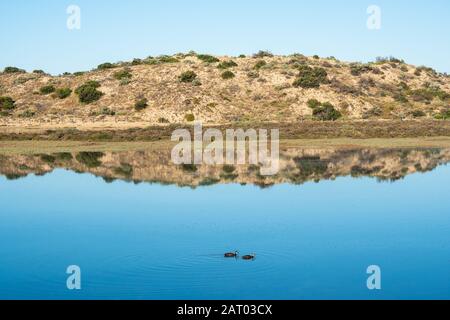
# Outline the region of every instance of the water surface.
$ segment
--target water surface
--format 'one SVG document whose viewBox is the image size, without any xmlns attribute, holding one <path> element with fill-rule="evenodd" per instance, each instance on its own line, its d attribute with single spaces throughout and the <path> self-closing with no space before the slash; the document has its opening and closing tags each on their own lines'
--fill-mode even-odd
<svg viewBox="0 0 450 320">
<path fill-rule="evenodd" d="M 51 299 L 266 299 L 450 299 L 450 203 L 448 197 L 450 151 L 441 149 L 341 150 L 292 149 L 283 151 L 282 169 L 278 177 L 260 178 L 255 168 L 177 167 L 170 165 L 165 153 L 143 152 L 1 156 L 0 199 L 2 206 L 0 213 L 0 298 Z M 79 264 L 82 271 L 82 291 L 69 291 L 66 287 L 66 267 Z M 382 269 L 382 291 L 369 291 L 366 286 L 366 268 L 378 264 Z M 257 253 L 255 261 L 223 258 L 223 252 Z"/>
</svg>

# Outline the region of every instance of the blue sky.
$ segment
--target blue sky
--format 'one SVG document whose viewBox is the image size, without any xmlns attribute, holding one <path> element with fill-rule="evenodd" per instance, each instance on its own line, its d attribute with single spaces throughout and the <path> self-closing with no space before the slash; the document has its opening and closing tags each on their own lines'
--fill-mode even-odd
<svg viewBox="0 0 450 320">
<path fill-rule="evenodd" d="M 2 44 L 0 52 L 0 68 L 11 65 L 29 70 L 42 69 L 52 73 L 71 72 L 90 69 L 103 62 L 124 60 L 151 55 L 168 54 L 193 50 L 204 53 L 238 55 L 242 53 L 250 54 L 264 48 L 278 54 L 302 53 L 308 55 L 332 56 L 349 61 L 371 61 L 377 56 L 393 55 L 413 64 L 431 66 L 442 72 L 450 72 L 450 42 L 448 38 L 450 31 L 450 2 L 446 0 L 417 0 L 413 1 L 401 0 L 348 0 L 344 1 L 318 0 L 237 1 L 177 0 L 132 0 L 73 0 L 69 1 L 53 0 L 17 0 L 0 2 L 0 33 Z M 66 26 L 67 15 L 66 10 L 71 3 L 81 8 L 81 30 L 69 30 Z M 365 24 L 369 16 L 366 12 L 368 6 L 374 4 L 381 8 L 381 30 L 369 30 Z"/>
</svg>

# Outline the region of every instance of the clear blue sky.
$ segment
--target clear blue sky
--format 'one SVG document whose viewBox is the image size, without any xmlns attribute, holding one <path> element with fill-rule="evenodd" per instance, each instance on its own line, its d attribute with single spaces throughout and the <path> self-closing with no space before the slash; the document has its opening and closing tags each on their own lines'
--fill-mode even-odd
<svg viewBox="0 0 450 320">
<path fill-rule="evenodd" d="M 378 56 L 394 55 L 414 64 L 431 66 L 442 72 L 450 72 L 450 0 L 370 0 L 350 0 L 342 1 L 320 0 L 278 0 L 274 1 L 254 0 L 243 1 L 183 0 L 108 0 L 16 0 L 0 2 L 0 37 L 2 45 L 0 52 L 0 68 L 11 65 L 31 70 L 40 68 L 52 73 L 71 72 L 90 69 L 103 62 L 124 60 L 151 55 L 168 54 L 193 50 L 206 53 L 235 55 L 243 53 L 248 54 L 264 49 L 280 54 L 301 53 L 308 55 L 334 56 L 342 60 L 369 61 Z M 382 30 L 372 31 L 367 28 L 367 7 L 374 4 L 382 9 Z M 71 3 L 81 7 L 81 30 L 71 31 L 66 28 L 67 15 L 66 10 Z"/>
</svg>

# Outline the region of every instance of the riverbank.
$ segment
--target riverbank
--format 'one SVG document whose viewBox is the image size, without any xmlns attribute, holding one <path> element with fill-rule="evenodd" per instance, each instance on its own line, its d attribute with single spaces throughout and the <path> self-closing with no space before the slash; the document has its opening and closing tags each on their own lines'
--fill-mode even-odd
<svg viewBox="0 0 450 320">
<path fill-rule="evenodd" d="M 245 130 L 250 129 L 280 129 L 280 139 L 335 139 L 339 138 L 370 139 L 431 137 L 450 137 L 450 121 L 427 120 L 389 121 L 376 120 L 378 121 L 345 121 L 327 122 L 307 121 L 292 123 L 237 123 L 225 125 L 205 125 L 203 129 L 214 128 L 224 131 L 231 128 L 236 129 L 241 128 Z M 53 128 L 29 127 L 18 127 L 10 126 L 0 127 L 0 141 L 21 141 L 30 140 L 53 141 L 81 141 L 120 142 L 169 140 L 174 130 L 182 128 L 194 129 L 192 125 L 174 125 L 146 126 L 141 123 L 133 127 L 110 126 L 98 127 L 93 126 L 81 128 L 73 127 L 57 127 Z"/>
<path fill-rule="evenodd" d="M 176 144 L 168 140 L 149 142 L 97 142 L 75 141 L 48 141 L 36 140 L 34 141 L 0 141 L 0 155 L 39 154 L 44 154 L 68 152 L 87 152 L 91 151 L 100 152 L 120 152 L 144 150 L 149 151 L 153 150 L 158 151 L 169 150 Z M 423 137 L 421 138 L 403 138 L 381 139 L 353 139 L 349 138 L 329 139 L 297 139 L 281 140 L 280 149 L 293 148 L 369 148 L 373 149 L 394 148 L 450 148 L 450 137 Z"/>
</svg>

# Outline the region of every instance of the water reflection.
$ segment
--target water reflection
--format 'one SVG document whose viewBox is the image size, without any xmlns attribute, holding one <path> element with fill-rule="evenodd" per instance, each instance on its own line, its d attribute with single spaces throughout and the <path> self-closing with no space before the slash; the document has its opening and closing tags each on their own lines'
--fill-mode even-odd
<svg viewBox="0 0 450 320">
<path fill-rule="evenodd" d="M 309 148 L 286 148 L 280 151 L 280 170 L 277 175 L 267 177 L 260 175 L 260 167 L 253 165 L 225 166 L 213 166 L 175 165 L 170 161 L 170 149 L 117 152 L 90 152 L 62 153 L 8 156 L 0 154 L 0 173 L 11 180 L 25 177 L 31 174 L 41 176 L 51 172 L 55 169 L 62 168 L 81 173 L 89 173 L 102 178 L 108 183 L 117 180 L 122 180 L 136 183 L 145 182 L 194 187 L 233 183 L 245 185 L 250 184 L 265 188 L 277 184 L 302 184 L 309 181 L 333 180 L 338 177 L 348 176 L 357 177 L 373 177 L 381 181 L 395 181 L 414 173 L 431 171 L 439 166 L 450 162 L 450 149 L 427 148 L 403 149 L 338 148 L 327 148 L 323 149 Z"/>
</svg>

